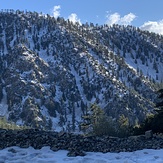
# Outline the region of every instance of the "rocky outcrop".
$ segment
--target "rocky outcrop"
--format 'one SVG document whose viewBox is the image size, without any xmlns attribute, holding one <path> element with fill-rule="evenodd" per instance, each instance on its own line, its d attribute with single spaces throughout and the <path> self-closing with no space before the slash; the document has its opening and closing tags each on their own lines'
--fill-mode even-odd
<svg viewBox="0 0 163 163">
<path fill-rule="evenodd" d="M 61 132 L 44 131 L 35 129 L 17 130 L 7 130 L 1 129 L 0 132 L 0 149 L 5 149 L 3 148 L 14 146 L 18 146 L 22 148 L 27 148 L 31 146 L 36 149 L 40 149 L 45 146 L 50 146 L 51 150 L 55 151 L 62 150 L 67 150 L 69 151 L 68 156 L 75 156 L 79 155 L 81 156 L 85 155 L 85 152 L 104 152 L 102 153 L 111 152 L 125 152 L 129 151 L 129 152 L 138 150 L 147 149 L 158 149 L 163 148 L 163 137 L 155 136 L 148 138 L 144 135 L 137 136 L 133 136 L 126 138 L 122 138 L 106 136 L 99 137 L 93 136 L 86 136 L 69 133 Z"/>
</svg>

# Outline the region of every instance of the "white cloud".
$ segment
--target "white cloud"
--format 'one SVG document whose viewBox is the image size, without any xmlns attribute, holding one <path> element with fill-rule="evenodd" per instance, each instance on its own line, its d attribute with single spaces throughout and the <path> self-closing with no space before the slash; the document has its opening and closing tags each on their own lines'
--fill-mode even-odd
<svg viewBox="0 0 163 163">
<path fill-rule="evenodd" d="M 120 20 L 122 24 L 127 25 L 131 23 L 136 17 L 137 16 L 132 13 L 130 13 L 121 18 L 121 20 Z"/>
<path fill-rule="evenodd" d="M 58 6 L 54 6 L 53 9 L 52 13 L 55 18 L 59 17 L 60 16 L 60 12 L 61 6 L 59 4 Z"/>
<path fill-rule="evenodd" d="M 119 13 L 115 13 L 110 15 L 109 13 L 106 17 L 107 19 L 106 24 L 111 25 L 116 24 L 127 25 L 131 24 L 131 23 L 136 17 L 137 16 L 132 13 L 130 13 L 122 17 L 121 17 Z"/>
<path fill-rule="evenodd" d="M 81 24 L 81 22 L 77 15 L 78 14 L 72 13 L 68 18 L 70 21 L 74 23 L 79 22 L 77 23 Z"/>
<path fill-rule="evenodd" d="M 140 25 L 140 29 L 145 30 L 149 30 L 147 31 L 154 32 L 160 34 L 162 34 L 163 36 L 163 20 L 157 22 L 155 21 L 151 21 L 145 22 L 141 27 Z"/>
<path fill-rule="evenodd" d="M 111 15 L 107 15 L 107 19 L 106 24 L 110 25 L 115 24 L 117 24 L 120 20 L 120 15 L 117 13 L 115 13 Z"/>
</svg>

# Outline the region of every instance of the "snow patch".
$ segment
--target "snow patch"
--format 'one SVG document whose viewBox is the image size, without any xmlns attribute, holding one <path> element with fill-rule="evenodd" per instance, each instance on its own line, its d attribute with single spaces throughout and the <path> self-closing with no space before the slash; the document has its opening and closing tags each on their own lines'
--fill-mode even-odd
<svg viewBox="0 0 163 163">
<path fill-rule="evenodd" d="M 35 150 L 35 149 L 31 147 L 27 148 L 21 148 L 14 146 L 13 147 L 9 147 L 2 150 L 0 150 L 0 162 L 13 163 L 21 163 L 19 162 L 28 163 L 30 162 L 35 163 L 85 163 L 140 163 L 144 162 L 151 163 L 162 163 L 163 161 L 163 157 L 162 152 L 163 154 L 163 149 L 158 150 L 148 149 L 141 150 L 133 152 L 129 152 L 111 153 L 105 153 L 105 154 L 100 152 L 96 153 L 97 152 L 87 152 L 86 155 L 87 156 L 68 157 L 67 156 L 68 151 L 64 150 L 60 150 L 56 152 L 51 151 L 49 146 L 44 147 L 38 150 Z"/>
</svg>

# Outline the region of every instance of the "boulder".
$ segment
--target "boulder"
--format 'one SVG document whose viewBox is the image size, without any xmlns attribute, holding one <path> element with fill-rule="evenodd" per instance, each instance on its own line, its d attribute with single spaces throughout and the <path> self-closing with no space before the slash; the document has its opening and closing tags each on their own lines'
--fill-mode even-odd
<svg viewBox="0 0 163 163">
<path fill-rule="evenodd" d="M 146 131 L 145 134 L 145 138 L 148 139 L 152 138 L 153 137 L 153 133 L 152 130 L 148 130 L 150 131 Z"/>
</svg>

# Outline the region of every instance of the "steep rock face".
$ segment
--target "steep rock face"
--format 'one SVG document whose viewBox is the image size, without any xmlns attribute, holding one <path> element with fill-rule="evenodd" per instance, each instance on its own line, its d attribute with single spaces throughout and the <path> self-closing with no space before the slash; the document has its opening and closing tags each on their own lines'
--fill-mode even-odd
<svg viewBox="0 0 163 163">
<path fill-rule="evenodd" d="M 48 129 L 63 129 L 69 131 L 73 131 L 78 130 L 79 125 L 82 120 L 80 117 L 88 112 L 88 108 L 92 103 L 96 103 L 105 110 L 108 115 L 118 119 L 120 115 L 124 114 L 129 120 L 130 124 L 134 124 L 144 120 L 147 114 L 153 111 L 153 100 L 155 96 L 155 91 L 163 78 L 162 74 L 163 62 L 162 58 L 163 50 L 163 37 L 161 36 L 141 31 L 133 27 L 127 27 L 115 25 L 114 27 L 102 26 L 84 25 L 74 24 L 61 18 L 56 19 L 52 17 L 29 12 L 26 13 L 18 11 L 0 13 L 1 26 L 0 27 L 0 33 L 1 37 L 0 42 L 0 91 L 1 109 L 6 108 L 3 112 L 8 119 L 17 123 Z"/>
</svg>

